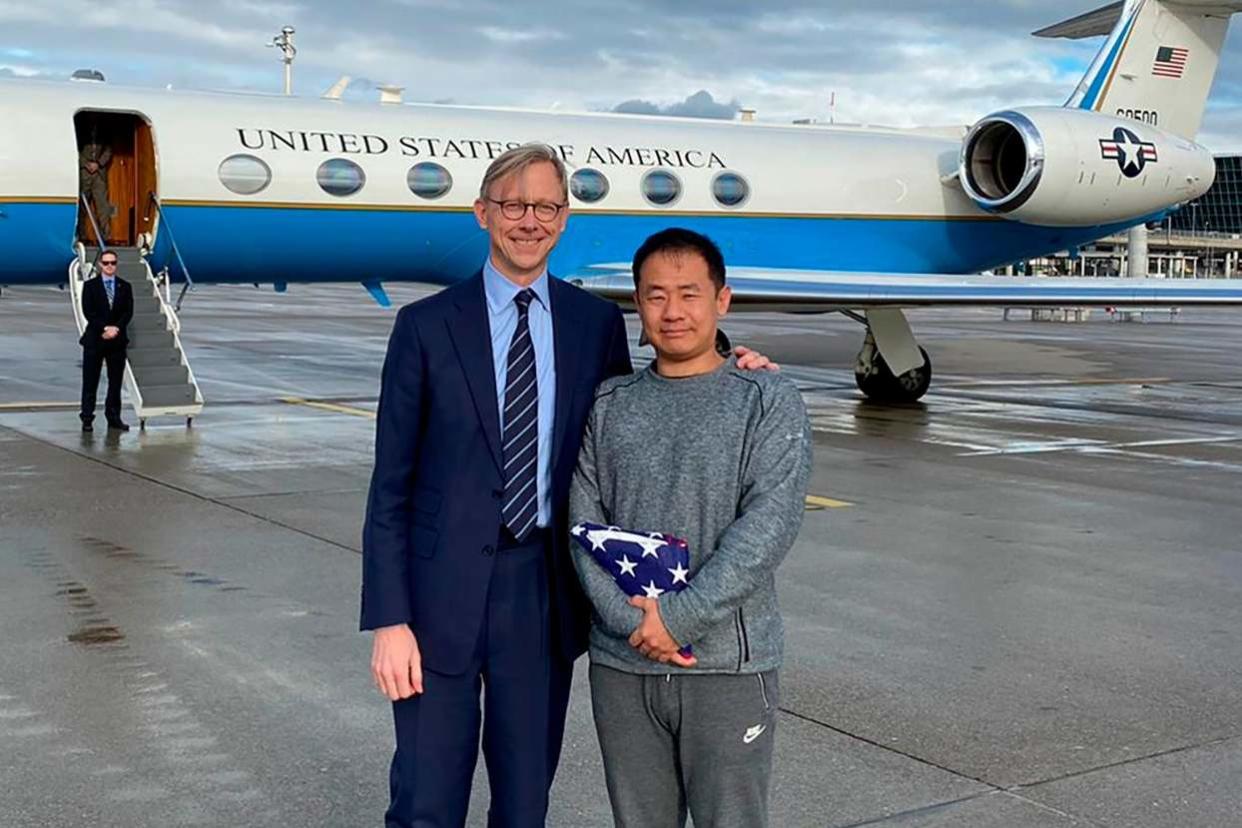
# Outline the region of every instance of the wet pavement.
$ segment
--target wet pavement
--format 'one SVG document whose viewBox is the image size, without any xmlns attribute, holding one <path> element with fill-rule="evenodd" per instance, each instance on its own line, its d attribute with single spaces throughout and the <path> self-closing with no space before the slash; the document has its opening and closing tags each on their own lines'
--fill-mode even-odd
<svg viewBox="0 0 1242 828">
<path fill-rule="evenodd" d="M 932 390 L 921 406 L 883 407 L 861 401 L 850 372 L 861 329 L 843 317 L 739 316 L 729 322 L 730 336 L 778 358 L 803 389 L 816 432 L 815 467 L 804 528 L 779 577 L 787 630 L 774 795 L 775 826 L 1230 826 L 1242 823 L 1242 373 L 1236 358 L 1242 311 L 1184 312 L 1177 321 L 1054 323 L 1002 320 L 1000 310 L 914 312 L 910 321 L 936 363 Z M 145 431 L 78 433 L 78 357 L 67 295 L 52 289 L 6 289 L 0 299 L 0 793 L 0 823 L 6 826 L 381 825 L 391 741 L 389 710 L 368 680 L 369 639 L 356 632 L 361 514 L 369 472 L 377 378 L 393 313 L 376 308 L 360 286 L 293 288 L 285 295 L 244 288 L 202 288 L 187 300 L 182 336 L 208 405 L 191 430 L 172 419 L 152 420 Z M 581 663 L 550 825 L 578 827 L 611 825 Z M 487 785 L 480 769 L 470 824 L 483 825 Z M 423 293 L 420 288 L 396 286 L 398 304 Z"/>
</svg>

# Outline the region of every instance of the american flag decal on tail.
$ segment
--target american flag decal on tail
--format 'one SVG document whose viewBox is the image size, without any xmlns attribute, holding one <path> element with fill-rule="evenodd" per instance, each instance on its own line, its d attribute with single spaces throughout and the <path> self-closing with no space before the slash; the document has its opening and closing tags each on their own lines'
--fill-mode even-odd
<svg viewBox="0 0 1242 828">
<path fill-rule="evenodd" d="M 1188 60 L 1189 52 L 1188 48 L 1162 46 L 1158 48 L 1153 66 L 1152 75 L 1175 78 L 1182 78 Z"/>
</svg>

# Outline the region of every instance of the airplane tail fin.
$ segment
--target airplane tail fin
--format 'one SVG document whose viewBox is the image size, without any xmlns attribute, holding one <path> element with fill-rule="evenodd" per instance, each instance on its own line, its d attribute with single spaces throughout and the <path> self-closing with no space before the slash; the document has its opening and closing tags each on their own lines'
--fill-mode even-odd
<svg viewBox="0 0 1242 828">
<path fill-rule="evenodd" d="M 1142 121 L 1193 140 L 1198 132 L 1231 16 L 1242 10 L 1242 0 L 1123 0 L 1035 32 L 1036 36 L 1080 39 L 1105 34 L 1109 36 L 1065 106 L 1101 112 Z"/>
</svg>

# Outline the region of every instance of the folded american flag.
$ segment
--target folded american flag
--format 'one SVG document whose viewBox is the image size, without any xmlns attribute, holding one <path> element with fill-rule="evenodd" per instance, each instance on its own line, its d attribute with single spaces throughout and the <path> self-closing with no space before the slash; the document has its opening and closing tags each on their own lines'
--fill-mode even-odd
<svg viewBox="0 0 1242 828">
<path fill-rule="evenodd" d="M 596 563 L 613 577 L 614 581 L 626 595 L 656 598 L 667 592 L 679 592 L 688 586 L 690 553 L 687 541 L 668 534 L 626 531 L 617 527 L 585 522 L 571 527 L 571 534 L 584 550 L 592 556 Z M 693 653 L 688 644 L 678 651 L 687 658 Z"/>
</svg>

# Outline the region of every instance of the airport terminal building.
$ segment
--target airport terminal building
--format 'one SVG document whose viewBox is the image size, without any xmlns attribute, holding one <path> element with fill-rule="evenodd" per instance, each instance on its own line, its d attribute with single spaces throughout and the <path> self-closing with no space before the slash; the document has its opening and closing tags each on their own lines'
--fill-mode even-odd
<svg viewBox="0 0 1242 828">
<path fill-rule="evenodd" d="M 1198 233 L 1242 234 L 1242 154 L 1215 156 L 1216 177 L 1212 188 L 1200 198 L 1184 206 L 1168 218 L 1169 226 L 1172 232 L 1193 234 Z"/>
</svg>

